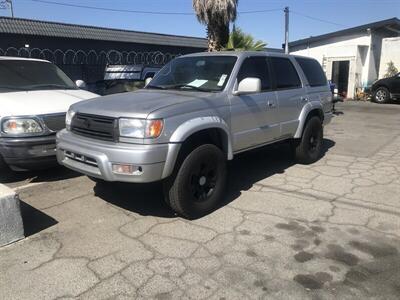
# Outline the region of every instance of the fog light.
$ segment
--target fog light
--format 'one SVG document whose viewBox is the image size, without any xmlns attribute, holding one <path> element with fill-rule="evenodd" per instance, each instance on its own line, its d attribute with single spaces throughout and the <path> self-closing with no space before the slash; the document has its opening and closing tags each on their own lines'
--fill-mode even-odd
<svg viewBox="0 0 400 300">
<path fill-rule="evenodd" d="M 112 168 L 113 173 L 117 174 L 130 175 L 140 175 L 144 172 L 142 172 L 142 167 L 128 164 L 114 164 L 113 163 Z"/>
</svg>

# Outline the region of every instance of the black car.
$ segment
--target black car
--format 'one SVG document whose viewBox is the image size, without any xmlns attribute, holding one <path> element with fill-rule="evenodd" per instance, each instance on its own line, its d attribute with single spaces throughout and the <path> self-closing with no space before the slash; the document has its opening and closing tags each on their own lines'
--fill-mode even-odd
<svg viewBox="0 0 400 300">
<path fill-rule="evenodd" d="M 375 82 L 374 83 L 371 88 L 371 93 L 374 101 L 378 103 L 386 103 L 390 101 L 391 100 L 396 100 L 400 101 L 400 73 L 399 73 L 395 75 L 395 76 L 387 78 L 381 79 Z"/>
</svg>

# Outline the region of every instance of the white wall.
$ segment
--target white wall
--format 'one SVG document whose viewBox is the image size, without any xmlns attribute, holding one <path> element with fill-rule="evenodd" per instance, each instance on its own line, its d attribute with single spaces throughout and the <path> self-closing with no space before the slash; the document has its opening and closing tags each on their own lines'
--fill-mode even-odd
<svg viewBox="0 0 400 300">
<path fill-rule="evenodd" d="M 303 49 L 296 47 L 291 48 L 291 54 L 301 55 L 316 58 L 322 65 L 324 57 L 353 57 L 357 56 L 357 46 L 362 45 L 369 46 L 371 40 L 369 35 L 365 34 L 365 35 L 350 36 L 345 39 L 342 37 L 337 37 L 328 39 L 323 41 L 323 43 L 320 42 L 316 43 L 312 43 L 306 47 L 302 47 Z"/>
<path fill-rule="evenodd" d="M 291 54 L 306 56 L 317 59 L 323 67 L 327 75 L 328 79 L 331 79 L 332 67 L 333 61 L 349 60 L 350 62 L 349 74 L 348 97 L 353 98 L 355 93 L 355 89 L 362 86 L 363 82 L 369 81 L 369 70 L 368 66 L 371 60 L 373 60 L 369 52 L 371 41 L 371 37 L 366 31 L 365 34 L 360 34 L 351 36 L 330 38 L 322 42 L 312 43 L 307 47 L 297 48 L 295 47 L 291 49 Z M 360 55 L 359 46 L 363 46 L 367 51 L 365 61 L 364 59 L 365 66 L 363 63 Z"/>
<path fill-rule="evenodd" d="M 396 37 L 394 38 L 387 38 L 383 39 L 382 44 L 382 48 L 380 65 L 379 74 L 379 78 L 383 78 L 386 73 L 387 68 L 387 64 L 392 60 L 396 67 L 400 73 L 400 37 Z"/>
</svg>

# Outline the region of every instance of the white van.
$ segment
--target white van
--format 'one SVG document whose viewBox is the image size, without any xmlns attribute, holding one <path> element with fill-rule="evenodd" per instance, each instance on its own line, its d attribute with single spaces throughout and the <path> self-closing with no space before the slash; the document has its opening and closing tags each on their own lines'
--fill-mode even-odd
<svg viewBox="0 0 400 300">
<path fill-rule="evenodd" d="M 55 139 L 56 133 L 65 127 L 65 116 L 69 106 L 77 102 L 99 96 L 93 93 L 80 89 L 84 85 L 84 81 L 79 81 L 75 84 L 67 75 L 56 66 L 48 61 L 35 59 L 7 57 L 0 57 L 0 174 L 8 167 L 15 171 L 21 171 L 48 167 L 56 163 Z"/>
</svg>

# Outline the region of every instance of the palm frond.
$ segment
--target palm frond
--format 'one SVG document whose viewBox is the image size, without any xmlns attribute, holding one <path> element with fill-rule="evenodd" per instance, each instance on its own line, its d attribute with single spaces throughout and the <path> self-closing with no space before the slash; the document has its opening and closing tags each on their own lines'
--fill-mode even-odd
<svg viewBox="0 0 400 300">
<path fill-rule="evenodd" d="M 209 51 L 221 50 L 228 41 L 229 37 L 229 23 L 235 21 L 237 16 L 237 10 L 238 0 L 193 0 L 193 7 L 196 13 L 197 18 L 199 22 L 207 26 L 207 34 Z"/>
<path fill-rule="evenodd" d="M 225 25 L 236 20 L 237 12 L 238 0 L 193 0 L 193 7 L 196 13 L 197 18 L 200 23 L 207 25 L 212 24 L 216 24 Z"/>
<path fill-rule="evenodd" d="M 230 35 L 229 38 L 228 42 L 225 48 L 225 50 L 245 51 L 246 50 L 260 51 L 264 49 L 265 48 L 267 44 L 262 41 L 258 40 L 259 41 L 255 41 L 253 37 L 249 34 L 244 33 L 240 28 L 235 28 Z"/>
</svg>

